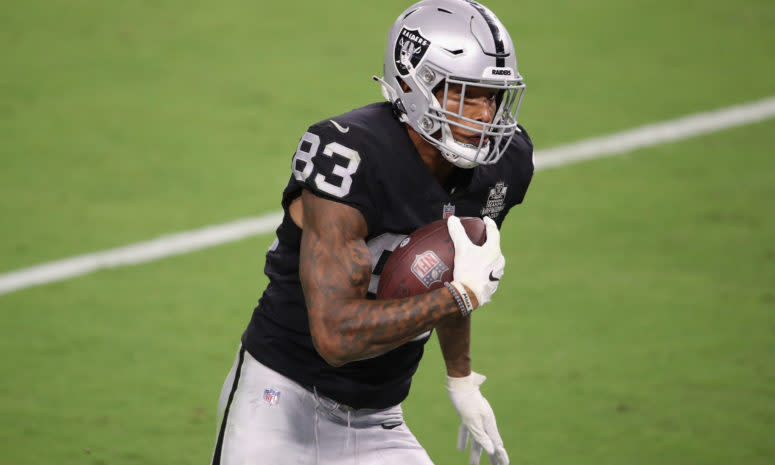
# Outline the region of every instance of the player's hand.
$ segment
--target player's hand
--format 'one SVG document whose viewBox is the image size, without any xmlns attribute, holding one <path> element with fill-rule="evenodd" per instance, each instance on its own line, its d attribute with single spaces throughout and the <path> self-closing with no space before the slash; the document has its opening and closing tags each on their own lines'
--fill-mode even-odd
<svg viewBox="0 0 775 465">
<path fill-rule="evenodd" d="M 474 294 L 480 306 L 490 301 L 504 273 L 505 259 L 500 248 L 500 235 L 496 224 L 490 217 L 484 217 L 487 235 L 485 243 L 481 246 L 475 245 L 469 238 L 459 218 L 455 216 L 450 216 L 447 223 L 450 236 L 454 244 L 455 251 L 453 281 L 467 286 Z"/>
<path fill-rule="evenodd" d="M 468 376 L 460 378 L 447 377 L 447 388 L 450 398 L 462 421 L 459 431 L 457 443 L 458 450 L 464 451 L 470 435 L 471 440 L 469 465 L 479 465 L 482 449 L 486 450 L 491 465 L 509 465 L 509 459 L 497 428 L 494 413 L 488 402 L 481 394 L 479 387 L 485 380 L 486 376 L 472 372 Z"/>
</svg>

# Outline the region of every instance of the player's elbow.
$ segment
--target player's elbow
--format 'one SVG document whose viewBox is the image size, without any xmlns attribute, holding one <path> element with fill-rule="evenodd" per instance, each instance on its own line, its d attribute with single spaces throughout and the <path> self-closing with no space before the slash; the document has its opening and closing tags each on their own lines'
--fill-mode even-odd
<svg viewBox="0 0 775 465">
<path fill-rule="evenodd" d="M 346 354 L 334 338 L 329 335 L 325 335 L 317 334 L 312 330 L 312 341 L 315 348 L 319 355 L 323 358 L 325 362 L 334 367 L 339 367 L 347 363 Z"/>
<path fill-rule="evenodd" d="M 315 348 L 319 355 L 331 366 L 338 367 L 343 365 L 348 362 L 348 354 L 339 331 L 337 322 L 328 317 L 310 318 L 310 332 L 312 341 Z M 329 315 L 332 313 L 316 313 L 319 315 Z"/>
</svg>

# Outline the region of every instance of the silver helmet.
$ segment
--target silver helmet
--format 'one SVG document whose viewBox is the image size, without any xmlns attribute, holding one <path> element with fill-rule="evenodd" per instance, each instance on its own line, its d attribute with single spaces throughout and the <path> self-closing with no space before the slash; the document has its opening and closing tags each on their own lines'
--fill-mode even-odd
<svg viewBox="0 0 775 465">
<path fill-rule="evenodd" d="M 517 128 L 517 116 L 524 93 L 525 85 L 518 71 L 513 43 L 505 27 L 491 11 L 479 3 L 469 0 L 423 0 L 406 9 L 396 20 L 389 32 L 385 57 L 383 79 L 375 78 L 382 83 L 382 93 L 395 107 L 402 121 L 406 122 L 425 139 L 439 149 L 443 156 L 456 166 L 470 168 L 480 164 L 492 164 L 500 159 Z M 462 116 L 466 90 L 471 87 L 491 88 L 497 94 L 497 107 L 491 122 L 478 121 Z M 478 145 L 460 142 L 454 139 L 450 125 L 461 127 L 467 131 L 480 134 Z M 461 98 L 456 111 L 447 110 L 447 97 L 450 86 L 460 86 Z"/>
</svg>

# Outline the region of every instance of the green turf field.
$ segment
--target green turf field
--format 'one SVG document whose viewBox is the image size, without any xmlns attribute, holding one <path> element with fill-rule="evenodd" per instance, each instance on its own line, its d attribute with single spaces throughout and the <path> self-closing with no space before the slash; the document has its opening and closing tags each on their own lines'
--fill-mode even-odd
<svg viewBox="0 0 775 465">
<path fill-rule="evenodd" d="M 524 206 L 513 210 L 502 231 L 507 271 L 494 302 L 474 315 L 473 367 L 490 378 L 482 389 L 493 405 L 513 464 L 558 465 L 761 465 L 775 463 L 775 218 L 775 159 L 771 150 L 775 120 L 536 174 Z M 297 140 L 310 123 L 381 98 L 370 75 L 380 73 L 386 29 L 408 2 L 298 2 L 104 2 L 28 0 L 0 7 L 0 272 L 144 240 L 160 235 L 277 210 Z M 208 463 L 214 438 L 217 396 L 255 302 L 265 284 L 262 255 L 274 238 L 269 234 L 201 252 L 0 295 L 0 464 L 72 464 L 111 465 Z M 768 0 L 729 2 L 491 0 L 487 3 L 511 30 L 528 88 L 521 118 L 539 149 L 649 123 L 774 95 L 775 4 Z M 409 425 L 438 464 L 464 464 L 467 456 L 454 449 L 458 421 L 444 390 L 441 356 L 433 339 L 404 408 Z"/>
</svg>

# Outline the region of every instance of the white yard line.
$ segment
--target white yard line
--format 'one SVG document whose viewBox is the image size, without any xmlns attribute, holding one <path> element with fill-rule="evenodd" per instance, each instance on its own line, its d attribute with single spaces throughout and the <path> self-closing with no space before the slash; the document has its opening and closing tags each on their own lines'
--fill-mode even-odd
<svg viewBox="0 0 775 465">
<path fill-rule="evenodd" d="M 647 125 L 609 135 L 582 140 L 571 144 L 536 152 L 536 169 L 544 169 L 590 159 L 622 154 L 633 150 L 688 138 L 725 129 L 757 122 L 775 117 L 775 97 L 770 97 L 754 102 L 732 106 L 709 112 L 699 113 L 672 120 Z"/>
<path fill-rule="evenodd" d="M 104 251 L 87 254 L 50 262 L 0 275 L 0 295 L 32 286 L 54 282 L 82 275 L 106 268 L 113 268 L 144 263 L 170 256 L 183 254 L 265 233 L 273 230 L 279 225 L 282 218 L 282 212 L 273 212 L 257 217 L 246 218 L 231 222 L 163 236 L 158 238 Z"/>
<path fill-rule="evenodd" d="M 104 269 L 139 264 L 171 256 L 187 253 L 273 231 L 281 222 L 282 212 L 278 211 L 256 217 L 246 218 L 223 224 L 164 236 L 151 240 L 104 251 L 72 257 L 6 273 L 0 275 L 0 295 L 29 287 L 58 281 Z M 775 117 L 775 96 L 762 100 L 648 125 L 605 136 L 588 139 L 551 149 L 535 152 L 536 169 L 540 170 L 595 158 L 622 154 L 633 150 L 687 138 L 764 120 Z"/>
</svg>

